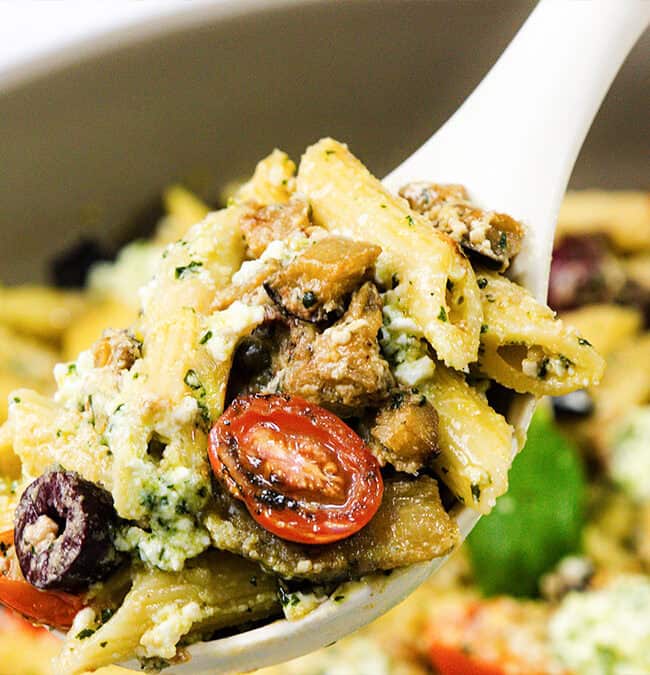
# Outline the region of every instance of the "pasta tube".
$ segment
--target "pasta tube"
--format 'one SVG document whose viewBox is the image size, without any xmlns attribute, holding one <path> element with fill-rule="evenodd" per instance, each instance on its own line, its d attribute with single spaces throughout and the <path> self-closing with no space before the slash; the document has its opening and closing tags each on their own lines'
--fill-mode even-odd
<svg viewBox="0 0 650 675">
<path fill-rule="evenodd" d="M 345 146 L 331 139 L 324 139 L 307 149 L 301 161 L 297 182 L 298 191 L 307 195 L 312 209 L 312 217 L 317 224 L 340 235 L 373 243 L 383 248 L 378 265 L 397 281 L 397 294 L 402 297 L 406 313 L 417 323 L 440 359 L 453 368 L 463 370 L 477 358 L 482 312 L 476 281 L 472 267 L 455 242 L 446 235 L 434 229 L 428 220 L 410 209 L 405 201 L 390 194 L 381 184 Z"/>
<path fill-rule="evenodd" d="M 565 326 L 548 307 L 537 302 L 525 289 L 506 278 L 495 273 L 483 272 L 478 277 L 483 307 L 483 325 L 481 331 L 481 350 L 478 367 L 483 372 L 497 382 L 520 393 L 530 393 L 537 396 L 565 394 L 576 389 L 593 385 L 601 378 L 604 368 L 604 361 L 588 341 L 580 336 L 575 329 Z"/>
<path fill-rule="evenodd" d="M 441 453 L 434 461 L 434 467 L 441 479 L 462 503 L 484 513 L 489 513 L 498 497 L 506 492 L 508 484 L 507 477 L 513 455 L 513 430 L 503 417 L 494 411 L 480 393 L 467 384 L 463 376 L 438 363 L 432 378 L 420 384 L 418 388 L 436 409 L 439 417 L 438 441 Z"/>
<path fill-rule="evenodd" d="M 134 652 L 139 658 L 170 661 L 177 657 L 177 642 L 192 632 L 198 633 L 198 637 L 209 634 L 223 627 L 236 625 L 269 616 L 279 609 L 278 605 L 275 579 L 263 573 L 258 566 L 230 554 L 212 551 L 191 562 L 180 572 L 172 573 L 144 570 L 136 574 L 131 588 L 120 607 L 110 619 L 101 625 L 91 610 L 83 610 L 69 633 L 60 656 L 54 662 L 54 675 L 76 675 L 91 669 L 132 658 Z"/>
</svg>

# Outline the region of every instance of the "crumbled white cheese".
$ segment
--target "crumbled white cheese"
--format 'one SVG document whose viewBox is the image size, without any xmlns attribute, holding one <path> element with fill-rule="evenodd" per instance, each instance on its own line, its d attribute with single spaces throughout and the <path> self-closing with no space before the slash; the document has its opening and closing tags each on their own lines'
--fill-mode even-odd
<svg viewBox="0 0 650 675">
<path fill-rule="evenodd" d="M 572 592 L 565 597 L 550 623 L 550 637 L 553 648 L 557 655 L 571 671 L 585 675 L 648 675 L 650 669 L 650 580 L 640 576 L 624 576 L 605 589 L 582 592 Z"/>
<path fill-rule="evenodd" d="M 210 540 L 207 530 L 197 522 L 196 517 L 206 503 L 209 493 L 205 478 L 189 468 L 180 466 L 164 471 L 156 472 L 154 464 L 134 458 L 131 463 L 133 489 L 139 489 L 141 504 L 146 508 L 149 518 L 149 526 L 147 530 L 134 525 L 125 525 L 118 531 L 115 542 L 118 550 L 136 552 L 143 561 L 164 570 L 180 571 L 186 560 L 195 557 L 208 548 Z"/>
<path fill-rule="evenodd" d="M 398 365 L 394 371 L 394 375 L 399 382 L 407 386 L 414 386 L 434 375 L 435 369 L 435 365 L 432 359 L 427 356 L 423 356 L 413 361 L 406 361 Z"/>
<path fill-rule="evenodd" d="M 288 595 L 283 605 L 283 612 L 286 619 L 290 621 L 295 621 L 302 618 L 314 610 L 328 599 L 327 594 L 320 594 L 313 592 L 304 593 L 299 590 Z"/>
<path fill-rule="evenodd" d="M 435 362 L 429 355 L 422 340 L 422 333 L 417 324 L 400 309 L 398 295 L 392 290 L 383 295 L 384 302 L 383 313 L 383 324 L 379 340 L 383 351 L 392 366 L 395 377 L 401 384 L 412 387 L 431 377 L 435 370 Z"/>
<path fill-rule="evenodd" d="M 206 347 L 216 362 L 224 362 L 231 358 L 232 352 L 241 336 L 250 332 L 264 320 L 264 307 L 248 305 L 240 301 L 235 301 L 226 309 L 215 313 L 209 318 L 208 323 L 212 336 L 206 341 Z"/>
<path fill-rule="evenodd" d="M 610 463 L 610 473 L 615 482 L 619 484 L 630 497 L 639 501 L 650 500 L 650 438 L 650 406 L 636 407 L 627 414 L 615 430 Z"/>
<path fill-rule="evenodd" d="M 205 617 L 198 603 L 190 602 L 181 607 L 174 603 L 166 605 L 154 612 L 151 618 L 154 623 L 153 627 L 145 632 L 140 639 L 140 644 L 142 648 L 138 650 L 138 657 L 158 657 L 171 660 L 176 654 L 176 645 L 183 636 L 190 631 L 192 625 Z"/>
<path fill-rule="evenodd" d="M 45 549 L 58 537 L 59 531 L 59 527 L 56 522 L 46 515 L 41 515 L 32 523 L 26 526 L 23 533 L 23 539 L 27 545 L 33 547 L 37 554 Z"/>
</svg>

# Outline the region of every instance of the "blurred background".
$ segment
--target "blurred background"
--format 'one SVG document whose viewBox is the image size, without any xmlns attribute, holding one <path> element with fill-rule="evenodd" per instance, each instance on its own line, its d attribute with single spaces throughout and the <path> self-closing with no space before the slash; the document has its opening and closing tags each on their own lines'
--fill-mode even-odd
<svg viewBox="0 0 650 675">
<path fill-rule="evenodd" d="M 297 159 L 306 145 L 327 134 L 345 141 L 380 177 L 422 143 L 458 106 L 488 70 L 536 4 L 527 0 L 243 0 L 228 2 L 45 3 L 0 4 L 0 285 L 0 423 L 7 393 L 21 384 L 49 392 L 52 365 L 88 346 L 108 323 L 125 325 L 135 313 L 134 288 L 155 251 L 147 242 L 123 247 L 164 227 L 176 232 L 224 200 L 228 185 L 249 175 L 257 161 L 278 146 Z M 511 493 L 501 499 L 494 515 L 484 519 L 470 542 L 428 585 L 374 626 L 328 649 L 269 673 L 359 675 L 422 673 L 491 675 L 561 673 L 650 674 L 650 491 L 644 484 L 650 473 L 650 201 L 646 192 L 650 181 L 650 34 L 644 35 L 621 70 L 590 132 L 572 177 L 571 188 L 607 190 L 570 195 L 562 213 L 551 286 L 551 302 L 607 356 L 609 369 L 602 387 L 571 400 L 546 401 L 532 428 L 527 452 L 514 464 Z M 47 658 L 58 648 L 54 639 L 5 614 L 0 625 L 0 675 L 49 673 Z M 623 641 L 628 625 L 635 625 L 634 637 Z M 2 466 L 7 481 L 18 467 Z"/>
</svg>

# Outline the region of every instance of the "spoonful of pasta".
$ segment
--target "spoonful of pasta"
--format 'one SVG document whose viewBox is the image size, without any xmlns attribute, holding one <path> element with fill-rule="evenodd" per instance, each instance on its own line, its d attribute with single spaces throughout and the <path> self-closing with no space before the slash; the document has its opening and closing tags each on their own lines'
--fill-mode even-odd
<svg viewBox="0 0 650 675">
<path fill-rule="evenodd" d="M 523 444 L 537 397 L 563 395 L 598 382 L 604 361 L 576 330 L 563 324 L 545 304 L 555 220 L 579 148 L 615 74 L 650 19 L 650 4 L 641 0 L 577 3 L 542 0 L 495 66 L 453 117 L 423 146 L 381 182 L 343 144 L 328 137 L 307 148 L 298 167 L 280 150 L 264 159 L 223 210 L 211 213 L 162 248 L 154 276 L 140 291 L 140 317 L 129 331 L 109 331 L 76 361 L 55 368 L 58 391 L 53 400 L 23 389 L 11 394 L 8 424 L 0 429 L 0 444 L 10 445 L 23 462 L 24 480 L 11 531 L 4 533 L 0 601 L 34 620 L 68 632 L 53 672 L 74 675 L 115 662 L 178 673 L 240 672 L 287 660 L 333 642 L 377 618 L 408 595 L 443 563 L 508 488 L 508 469 Z"/>
</svg>

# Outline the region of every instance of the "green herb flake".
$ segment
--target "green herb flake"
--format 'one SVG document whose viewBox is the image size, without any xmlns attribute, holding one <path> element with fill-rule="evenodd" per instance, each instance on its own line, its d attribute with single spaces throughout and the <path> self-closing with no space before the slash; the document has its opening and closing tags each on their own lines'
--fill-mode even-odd
<svg viewBox="0 0 650 675">
<path fill-rule="evenodd" d="M 189 369 L 186 373 L 184 377 L 184 382 L 190 389 L 195 390 L 201 389 L 202 385 L 200 379 L 196 373 L 193 369 Z"/>
<path fill-rule="evenodd" d="M 487 324 L 482 324 L 480 330 L 480 334 L 484 334 L 488 332 L 488 328 L 489 328 Z"/>
<path fill-rule="evenodd" d="M 475 502 L 479 502 L 481 494 L 481 489 L 479 485 L 477 484 L 472 484 L 471 487 L 471 493 L 473 497 Z"/>
<path fill-rule="evenodd" d="M 325 155 L 328 156 L 332 155 L 336 153 L 336 151 L 332 149 L 329 149 L 325 151 Z"/>
<path fill-rule="evenodd" d="M 213 334 L 211 330 L 208 330 L 200 339 L 198 344 L 203 345 L 207 342 L 212 338 Z"/>
<path fill-rule="evenodd" d="M 70 375 L 77 372 L 77 368 L 76 363 L 69 363 L 67 367 L 67 374 Z"/>
<path fill-rule="evenodd" d="M 479 289 L 483 289 L 487 287 L 488 282 L 487 278 L 481 277 L 477 279 L 477 284 L 479 288 Z"/>
<path fill-rule="evenodd" d="M 409 227 L 413 227 L 415 224 L 415 223 L 411 215 L 407 215 L 406 218 Z"/>
<path fill-rule="evenodd" d="M 191 261 L 188 265 L 176 267 L 175 270 L 175 279 L 181 279 L 186 277 L 190 273 L 195 272 L 199 268 L 203 266 L 203 263 L 199 261 Z"/>
<path fill-rule="evenodd" d="M 17 404 L 21 403 L 21 399 L 18 397 L 13 397 L 12 402 L 13 400 L 13 403 Z"/>
<path fill-rule="evenodd" d="M 578 339 L 578 344 L 581 346 L 587 346 L 591 347 L 592 345 L 587 339 L 580 337 Z"/>
<path fill-rule="evenodd" d="M 444 307 L 445 306 L 440 306 L 440 310 L 438 316 L 438 320 L 439 320 L 443 322 L 447 322 L 447 313 Z"/>
<path fill-rule="evenodd" d="M 338 603 L 343 601 L 345 599 L 345 595 L 341 594 L 339 595 L 334 596 L 333 600 Z"/>
<path fill-rule="evenodd" d="M 105 648 L 107 646 L 108 642 L 107 641 L 103 641 L 100 643 L 100 647 L 103 648 Z"/>
<path fill-rule="evenodd" d="M 501 234 L 497 245 L 501 252 L 505 251 L 505 250 L 507 246 L 507 234 L 503 231 Z"/>
<path fill-rule="evenodd" d="M 86 628 L 86 629 L 81 630 L 75 637 L 79 640 L 83 640 L 91 636 L 96 632 L 95 629 Z"/>
</svg>

